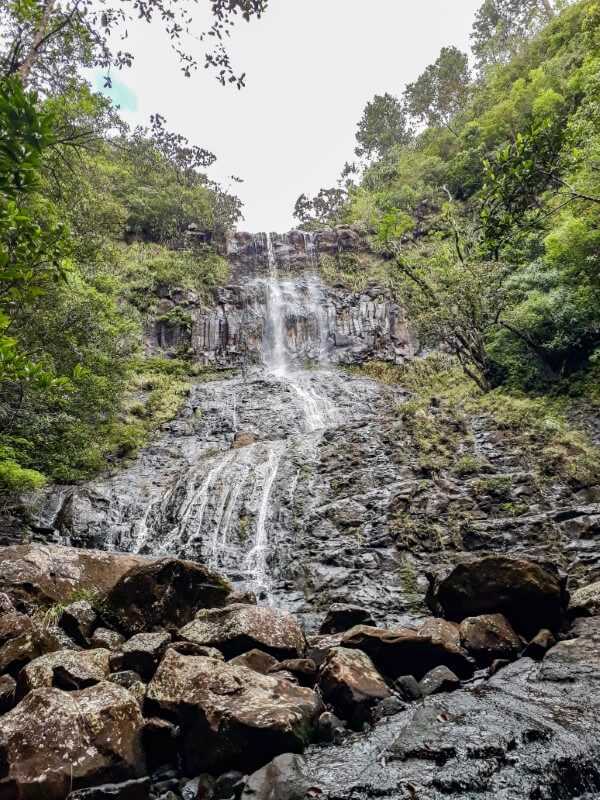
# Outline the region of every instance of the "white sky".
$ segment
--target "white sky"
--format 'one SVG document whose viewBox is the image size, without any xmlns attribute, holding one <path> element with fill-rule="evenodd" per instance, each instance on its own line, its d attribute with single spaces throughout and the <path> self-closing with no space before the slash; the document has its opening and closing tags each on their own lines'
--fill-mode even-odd
<svg viewBox="0 0 600 800">
<path fill-rule="evenodd" d="M 334 186 L 345 161 L 353 158 L 355 128 L 364 106 L 373 95 L 388 92 L 397 95 L 436 58 L 441 47 L 453 44 L 466 51 L 473 17 L 482 0 L 271 0 L 269 10 L 260 21 L 239 24 L 228 45 L 236 69 L 247 72 L 246 89 L 222 88 L 211 73 L 202 69 L 187 80 L 180 72 L 159 27 L 140 25 L 126 44 L 137 56 L 133 68 L 113 76 L 134 92 L 137 110 L 122 113 L 130 123 L 147 123 L 150 114 L 157 111 L 166 117 L 169 129 L 185 134 L 193 143 L 206 147 L 219 157 L 210 175 L 223 182 L 232 173 L 245 181 L 232 187 L 245 203 L 242 231 L 284 231 L 296 226 L 292 216 L 293 203 L 302 192 L 312 195 L 324 186 Z"/>
</svg>

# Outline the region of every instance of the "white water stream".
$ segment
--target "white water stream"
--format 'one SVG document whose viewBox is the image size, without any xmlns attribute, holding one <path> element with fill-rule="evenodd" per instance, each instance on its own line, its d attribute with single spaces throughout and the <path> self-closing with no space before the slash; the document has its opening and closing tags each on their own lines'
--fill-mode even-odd
<svg viewBox="0 0 600 800">
<path fill-rule="evenodd" d="M 198 553 L 211 568 L 234 576 L 264 601 L 270 602 L 271 578 L 268 560 L 276 547 L 277 509 L 271 501 L 281 464 L 288 447 L 298 445 L 294 440 L 283 438 L 264 440 L 204 458 L 178 478 L 161 500 L 148 508 L 142 520 L 135 525 L 132 548 L 138 553 L 151 547 L 153 553 L 166 554 L 185 552 Z M 335 403 L 322 391 L 328 380 L 328 373 L 322 368 L 326 364 L 329 330 L 327 306 L 317 277 L 280 278 L 271 237 L 267 234 L 266 245 L 268 275 L 257 281 L 264 289 L 264 331 L 262 345 L 262 367 L 264 376 L 273 383 L 273 392 L 289 399 L 297 409 L 298 429 L 309 435 L 339 423 L 341 415 Z M 224 413 L 237 434 L 239 422 L 237 387 L 232 383 L 232 392 Z M 306 319 L 309 341 L 296 341 L 294 319 Z M 309 348 L 317 368 L 306 369 L 299 354 Z M 307 252 L 315 245 L 309 240 L 306 244 Z"/>
</svg>

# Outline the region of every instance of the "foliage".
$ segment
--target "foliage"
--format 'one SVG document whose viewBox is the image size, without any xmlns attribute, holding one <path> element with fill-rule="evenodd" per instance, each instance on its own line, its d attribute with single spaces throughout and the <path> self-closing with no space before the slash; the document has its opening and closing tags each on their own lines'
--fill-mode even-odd
<svg viewBox="0 0 600 800">
<path fill-rule="evenodd" d="M 432 126 L 444 125 L 449 127 L 451 119 L 465 106 L 470 90 L 470 75 L 467 55 L 454 47 L 444 47 L 434 65 L 429 66 L 414 83 L 407 85 L 404 95 L 408 112 L 418 120 Z"/>
<path fill-rule="evenodd" d="M 410 143 L 412 134 L 405 109 L 398 99 L 387 93 L 383 95 L 376 95 L 365 107 L 362 117 L 357 126 L 356 140 L 358 145 L 355 151 L 356 155 L 370 159 L 374 156 L 381 158 L 385 156 L 393 146 Z"/>
<path fill-rule="evenodd" d="M 556 4 L 548 0 L 486 0 L 476 14 L 471 37 L 472 50 L 480 70 L 487 66 L 506 62 L 516 55 L 526 39 L 540 30 L 552 17 L 556 10 Z"/>
<path fill-rule="evenodd" d="M 317 195 L 312 199 L 303 194 L 297 199 L 294 209 L 294 217 L 300 221 L 304 229 L 317 229 L 334 225 L 339 221 L 341 213 L 345 205 L 347 195 L 344 189 L 335 188 L 321 189 Z"/>
<path fill-rule="evenodd" d="M 170 0 L 116 0 L 112 3 L 97 3 L 92 0 L 69 0 L 59 3 L 54 0 L 8 0 L 0 14 L 0 74 L 17 75 L 24 83 L 29 82 L 52 93 L 60 91 L 77 78 L 79 67 L 100 67 L 106 72 L 108 84 L 111 67 L 121 69 L 133 64 L 134 56 L 130 51 L 115 48 L 115 41 L 125 40 L 136 19 L 150 23 L 156 19 L 160 20 L 165 34 L 178 58 L 183 72 L 188 76 L 200 66 L 196 51 L 199 42 L 215 45 L 204 48 L 203 66 L 215 69 L 220 82 L 243 86 L 245 76 L 234 73 L 224 42 L 238 15 L 247 21 L 254 17 L 260 17 L 267 7 L 267 0 L 210 0 L 211 20 L 208 30 L 199 30 L 195 24 L 196 3 Z"/>
</svg>

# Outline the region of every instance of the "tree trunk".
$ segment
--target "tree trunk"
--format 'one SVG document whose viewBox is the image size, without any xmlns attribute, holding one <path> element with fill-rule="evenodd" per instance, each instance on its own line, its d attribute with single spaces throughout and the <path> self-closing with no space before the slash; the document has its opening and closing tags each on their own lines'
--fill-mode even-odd
<svg viewBox="0 0 600 800">
<path fill-rule="evenodd" d="M 56 5 L 56 0 L 46 0 L 40 23 L 34 35 L 32 43 L 28 53 L 21 63 L 17 72 L 23 85 L 27 83 L 32 69 L 35 63 L 41 45 L 45 39 L 52 14 Z"/>
</svg>

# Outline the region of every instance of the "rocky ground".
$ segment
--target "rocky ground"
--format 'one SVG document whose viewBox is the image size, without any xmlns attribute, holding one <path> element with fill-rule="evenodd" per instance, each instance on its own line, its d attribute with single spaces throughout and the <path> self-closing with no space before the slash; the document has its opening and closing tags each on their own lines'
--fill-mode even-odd
<svg viewBox="0 0 600 800">
<path fill-rule="evenodd" d="M 236 593 L 224 579 L 195 562 L 77 550 L 54 545 L 17 545 L 0 550 L 0 799 L 5 800 L 150 800 L 209 800 L 328 797 L 456 798 L 573 798 L 600 791 L 598 738 L 600 721 L 600 586 L 592 585 L 569 597 L 566 577 L 554 565 L 499 555 L 469 560 L 431 576 L 426 602 L 434 615 L 414 627 L 377 628 L 367 609 L 354 605 L 333 605 L 321 620 L 318 633 L 307 636 L 293 615 L 256 604 L 253 595 Z"/>
</svg>

